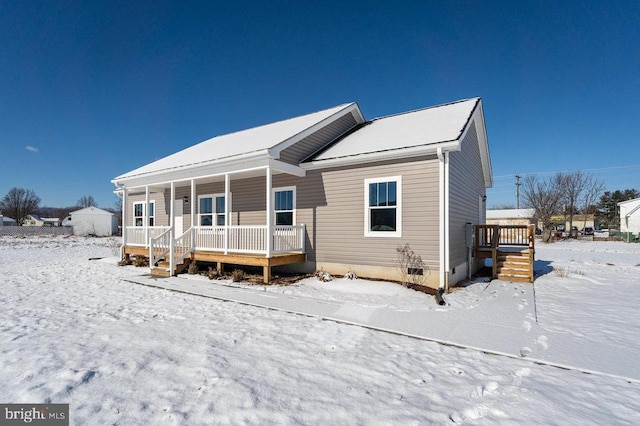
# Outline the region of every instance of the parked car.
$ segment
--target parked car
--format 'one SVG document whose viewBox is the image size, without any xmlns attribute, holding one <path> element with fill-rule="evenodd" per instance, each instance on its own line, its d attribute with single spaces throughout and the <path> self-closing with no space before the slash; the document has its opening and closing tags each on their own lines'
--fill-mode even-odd
<svg viewBox="0 0 640 426">
<path fill-rule="evenodd" d="M 594 228 L 592 227 L 585 227 L 583 231 L 584 235 L 594 235 Z"/>
</svg>

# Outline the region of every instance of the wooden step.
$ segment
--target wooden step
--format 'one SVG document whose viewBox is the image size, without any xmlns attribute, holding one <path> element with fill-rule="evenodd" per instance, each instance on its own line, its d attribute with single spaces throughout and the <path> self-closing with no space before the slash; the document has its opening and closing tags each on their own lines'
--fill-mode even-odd
<svg viewBox="0 0 640 426">
<path fill-rule="evenodd" d="M 182 272 L 187 268 L 191 261 L 191 257 L 186 257 L 181 263 L 174 265 L 175 274 L 178 274 Z M 159 268 L 167 271 L 168 272 L 170 268 L 170 264 L 168 261 L 162 260 L 158 262 L 157 263 L 157 269 Z"/>
<path fill-rule="evenodd" d="M 498 261 L 503 261 L 524 262 L 530 262 L 531 257 L 528 254 L 524 255 L 519 255 L 507 254 L 509 255 L 502 254 L 498 254 L 497 257 L 496 257 Z"/>
<path fill-rule="evenodd" d="M 501 274 L 497 274 L 497 279 L 504 281 L 520 282 L 524 282 L 528 283 L 532 282 L 531 276 L 527 275 L 519 275 Z"/>
<path fill-rule="evenodd" d="M 152 267 L 150 272 L 152 277 L 169 277 L 170 275 L 169 270 L 164 268 L 154 267 Z"/>
</svg>

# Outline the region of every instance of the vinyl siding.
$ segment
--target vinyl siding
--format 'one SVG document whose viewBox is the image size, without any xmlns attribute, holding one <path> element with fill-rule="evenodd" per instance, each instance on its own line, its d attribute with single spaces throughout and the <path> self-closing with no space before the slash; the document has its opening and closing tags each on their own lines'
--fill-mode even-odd
<svg viewBox="0 0 640 426">
<path fill-rule="evenodd" d="M 150 201 L 155 201 L 155 226 L 168 226 L 169 211 L 167 210 L 168 206 L 168 196 L 161 192 L 151 192 L 149 198 Z M 127 197 L 127 222 L 125 226 L 133 226 L 133 206 L 135 202 L 145 202 L 145 194 L 137 194 L 135 195 L 131 195 Z"/>
<path fill-rule="evenodd" d="M 467 251 L 465 245 L 465 225 L 468 221 L 474 225 L 478 224 L 480 215 L 479 208 L 480 199 L 485 193 L 483 174 L 475 122 L 472 122 L 468 131 L 461 143 L 461 151 L 450 153 L 450 165 L 449 176 L 450 186 L 449 190 L 450 200 L 449 206 L 450 236 L 449 244 L 450 250 L 450 266 L 459 265 L 467 261 Z"/>
<path fill-rule="evenodd" d="M 438 163 L 435 157 L 411 160 L 382 162 L 358 167 L 349 167 L 310 171 L 306 178 L 284 178 L 289 186 L 297 181 L 297 222 L 306 224 L 309 238 L 308 259 L 312 261 L 332 263 L 394 267 L 397 246 L 409 243 L 414 251 L 425 261 L 432 273 L 436 273 L 438 265 Z M 402 176 L 402 236 L 397 238 L 391 237 L 364 237 L 365 209 L 364 203 L 365 179 Z"/>
<path fill-rule="evenodd" d="M 348 113 L 336 120 L 296 143 L 290 147 L 283 150 L 280 155 L 281 160 L 290 164 L 298 165 L 301 161 L 322 148 L 346 132 L 357 124 L 356 120 L 352 113 Z"/>
</svg>

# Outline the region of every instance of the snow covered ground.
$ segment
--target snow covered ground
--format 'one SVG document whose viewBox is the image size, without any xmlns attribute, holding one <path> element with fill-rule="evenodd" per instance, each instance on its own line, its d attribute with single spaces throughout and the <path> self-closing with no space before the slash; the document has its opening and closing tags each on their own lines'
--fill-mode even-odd
<svg viewBox="0 0 640 426">
<path fill-rule="evenodd" d="M 378 320 L 377 312 L 395 312 L 397 318 L 415 313 L 434 319 L 429 326 L 418 324 L 417 331 L 450 328 L 468 329 L 471 323 L 486 325 L 476 337 L 486 349 L 512 342 L 512 350 L 528 349 L 522 357 L 500 356 L 316 318 L 133 284 L 146 271 L 88 258 L 113 256 L 109 239 L 35 238 L 0 238 L 0 401 L 70 403 L 71 424 L 315 424 L 328 422 L 342 424 L 482 424 L 505 423 L 550 424 L 640 424 L 640 374 L 635 360 L 640 352 L 640 313 L 636 307 L 640 289 L 640 244 L 571 241 L 537 246 L 535 301 L 521 296 L 534 287 L 495 281 L 489 285 L 483 279 L 447 296 L 450 306 L 438 307 L 433 298 L 389 283 L 337 280 L 326 284 L 310 280 L 291 286 L 252 287 L 275 300 L 307 300 L 299 310 L 316 303 L 334 307 L 364 323 Z M 578 368 L 569 370 L 536 363 L 536 359 Z M 447 340 L 467 340 L 475 336 L 449 332 Z M 215 282 L 191 280 L 200 286 L 222 286 Z M 229 291 L 248 292 L 243 288 L 223 287 Z M 493 325 L 518 321 L 508 328 Z M 597 374 L 586 374 L 578 370 L 592 370 Z"/>
</svg>

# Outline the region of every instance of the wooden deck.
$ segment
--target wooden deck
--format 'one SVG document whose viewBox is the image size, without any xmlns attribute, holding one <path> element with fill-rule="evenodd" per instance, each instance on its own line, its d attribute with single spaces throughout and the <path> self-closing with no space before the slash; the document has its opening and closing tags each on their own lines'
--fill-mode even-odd
<svg viewBox="0 0 640 426">
<path fill-rule="evenodd" d="M 263 281 L 268 284 L 271 279 L 271 267 L 306 262 L 306 253 L 279 253 L 268 257 L 261 255 L 230 253 L 226 254 L 222 252 L 212 251 L 196 250 L 187 257 L 183 263 L 176 265 L 176 273 L 182 272 L 192 260 L 207 262 L 216 263 L 219 271 L 223 270 L 225 264 L 230 264 L 248 266 L 259 266 L 263 268 Z M 161 261 L 156 265 L 150 265 L 152 275 L 160 277 L 167 277 L 171 275 L 168 266 L 168 262 Z M 136 246 L 124 246 L 124 258 L 131 256 L 149 256 L 149 249 L 144 247 Z"/>
<path fill-rule="evenodd" d="M 475 256 L 481 258 L 492 258 L 492 278 L 501 280 L 534 283 L 535 233 L 534 225 L 527 226 L 513 225 L 476 225 L 475 230 Z"/>
</svg>

